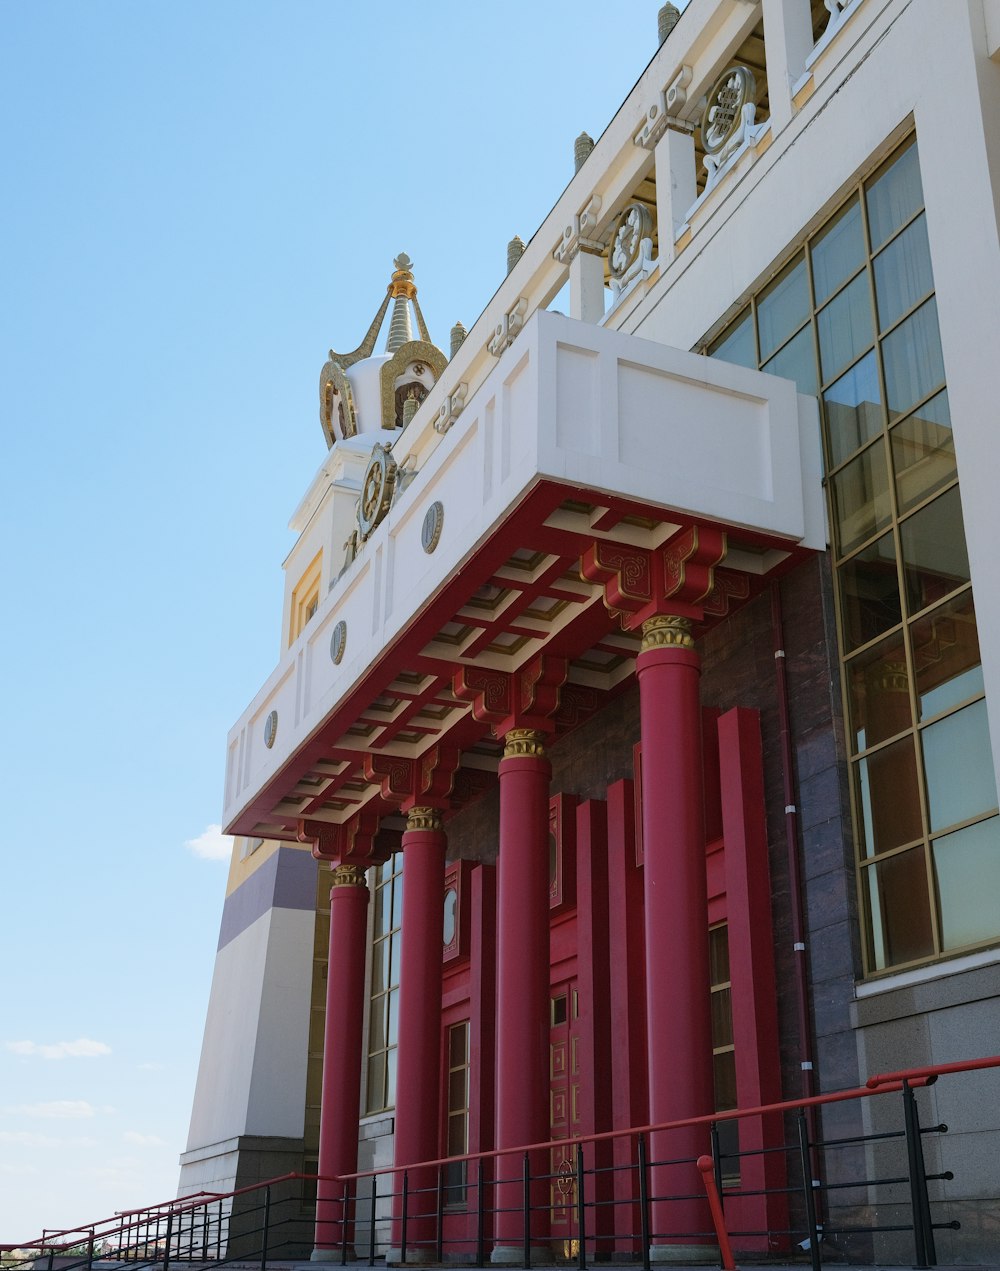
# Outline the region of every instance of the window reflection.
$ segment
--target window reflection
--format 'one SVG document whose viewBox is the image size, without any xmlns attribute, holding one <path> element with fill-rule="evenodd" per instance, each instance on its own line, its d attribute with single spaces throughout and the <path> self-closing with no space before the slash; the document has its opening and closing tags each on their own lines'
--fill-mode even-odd
<svg viewBox="0 0 1000 1271">
<path fill-rule="evenodd" d="M 928 957 L 935 952 L 924 849 L 918 848 L 874 863 L 866 868 L 867 895 L 874 967 L 879 969 Z"/>
<path fill-rule="evenodd" d="M 913 623 L 911 633 L 920 719 L 928 719 L 983 692 L 983 682 L 976 622 L 971 590 L 966 592 Z"/>
<path fill-rule="evenodd" d="M 875 352 L 873 350 L 823 393 L 831 460 L 835 467 L 882 430 L 884 418 Z"/>
<path fill-rule="evenodd" d="M 938 893 L 942 944 L 945 949 L 954 949 L 986 941 L 995 937 L 997 924 L 996 899 L 1000 892 L 1000 819 L 995 817 L 937 839 L 932 846 Z"/>
<path fill-rule="evenodd" d="M 897 501 L 901 512 L 913 506 L 951 480 L 956 474 L 955 455 L 947 391 L 932 398 L 911 415 L 894 426 L 891 433 L 893 463 L 895 472 Z"/>
<path fill-rule="evenodd" d="M 852 648 L 868 642 L 898 623 L 902 619 L 894 540 L 890 532 L 845 562 L 840 571 L 843 618 L 848 645 Z"/>
<path fill-rule="evenodd" d="M 970 574 L 958 488 L 954 488 L 909 517 L 900 527 L 907 606 L 911 614 L 942 598 L 957 587 L 969 581 Z"/>
<path fill-rule="evenodd" d="M 865 255 L 859 200 L 855 197 L 814 240 L 811 251 L 813 280 L 816 304 L 820 305 L 863 264 Z"/>
<path fill-rule="evenodd" d="M 867 208 L 871 247 L 873 253 L 923 206 L 923 198 L 919 170 L 917 146 L 911 142 L 906 149 L 896 154 L 867 185 Z"/>
<path fill-rule="evenodd" d="M 893 331 L 882 343 L 882 350 L 887 402 L 891 419 L 906 413 L 933 390 L 941 386 L 944 379 L 944 368 L 939 336 L 935 300 L 930 300 Z"/>
<path fill-rule="evenodd" d="M 809 318 L 811 306 L 809 298 L 804 256 L 800 255 L 768 288 L 757 304 L 758 328 L 761 360 L 765 359 Z"/>
<path fill-rule="evenodd" d="M 926 727 L 921 733 L 931 832 L 937 831 L 996 809 L 997 795 L 989 738 L 985 699 L 981 700 Z"/>
<path fill-rule="evenodd" d="M 872 445 L 831 479 L 834 507 L 835 527 L 841 552 L 846 553 L 884 527 L 891 519 L 888 470 L 884 445 L 881 441 Z"/>
<path fill-rule="evenodd" d="M 871 294 L 867 273 L 860 275 L 840 293 L 818 314 L 817 321 L 823 379 L 829 380 L 872 344 L 874 338 Z"/>
<path fill-rule="evenodd" d="M 933 285 L 925 216 L 921 215 L 874 260 L 874 271 L 880 330 L 885 330 L 931 291 Z"/>
</svg>

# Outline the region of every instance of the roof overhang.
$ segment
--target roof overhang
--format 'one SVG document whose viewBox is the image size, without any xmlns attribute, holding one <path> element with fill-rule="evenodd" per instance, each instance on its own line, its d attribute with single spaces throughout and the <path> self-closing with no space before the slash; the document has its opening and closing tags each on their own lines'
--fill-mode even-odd
<svg viewBox="0 0 1000 1271">
<path fill-rule="evenodd" d="M 364 780 L 363 757 L 374 752 L 417 758 L 438 743 L 463 751 L 456 798 L 483 788 L 475 774 L 495 768 L 498 752 L 485 726 L 451 690 L 457 668 L 473 665 L 514 673 L 541 653 L 564 658 L 571 664 L 556 732 L 573 727 L 630 679 L 638 643 L 605 607 L 602 588 L 580 578 L 579 558 L 596 539 L 656 549 L 692 524 L 725 527 L 730 547 L 703 624 L 753 595 L 769 576 L 826 541 L 817 405 L 790 382 L 540 310 L 532 316 L 435 448 L 351 565 L 337 581 L 229 735 L 224 817 L 229 832 L 291 839 L 301 819 L 341 823 L 366 806 L 384 812 L 379 784 Z M 442 527 L 436 547 L 428 553 L 422 527 L 439 503 Z"/>
</svg>

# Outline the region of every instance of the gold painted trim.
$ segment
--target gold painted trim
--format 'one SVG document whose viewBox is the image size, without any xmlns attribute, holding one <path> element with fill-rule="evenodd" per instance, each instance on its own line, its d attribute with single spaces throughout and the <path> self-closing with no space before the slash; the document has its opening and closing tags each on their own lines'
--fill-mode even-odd
<svg viewBox="0 0 1000 1271">
<path fill-rule="evenodd" d="M 341 864 L 332 869 L 332 887 L 339 887 L 350 886 L 357 887 L 366 887 L 366 873 L 363 867 L 353 864 Z"/>
<path fill-rule="evenodd" d="M 546 735 L 534 729 L 522 728 L 514 728 L 507 732 L 504 739 L 504 758 L 520 757 L 524 756 L 545 757 L 544 741 Z"/>
<path fill-rule="evenodd" d="M 427 806 L 415 806 L 407 813 L 406 831 L 441 831 L 443 827 L 442 813 L 438 809 Z"/>
<path fill-rule="evenodd" d="M 691 619 L 675 615 L 656 615 L 644 621 L 642 625 L 642 637 L 640 653 L 661 648 L 676 648 L 693 649 L 695 644 L 691 631 L 692 623 Z"/>
</svg>

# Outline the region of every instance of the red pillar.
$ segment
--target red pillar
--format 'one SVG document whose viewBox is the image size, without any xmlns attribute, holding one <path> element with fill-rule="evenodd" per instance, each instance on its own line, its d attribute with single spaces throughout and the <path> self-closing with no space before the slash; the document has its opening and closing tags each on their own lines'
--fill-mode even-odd
<svg viewBox="0 0 1000 1271">
<path fill-rule="evenodd" d="M 707 927 L 707 898 L 699 683 L 700 661 L 694 649 L 689 619 L 660 615 L 644 621 L 642 649 L 637 660 L 642 742 L 642 820 L 644 853 L 646 938 L 649 1117 L 654 1124 L 714 1111 Z M 662 1261 L 692 1261 L 713 1253 L 714 1238 L 687 1234 L 713 1231 L 700 1175 L 694 1163 L 656 1166 L 651 1175 L 652 1195 L 683 1195 L 696 1199 L 656 1202 L 652 1208 L 653 1256 Z M 706 1127 L 692 1127 L 652 1135 L 650 1159 L 695 1158 L 708 1150 L 709 1136 Z"/>
<path fill-rule="evenodd" d="M 326 1179 L 356 1172 L 365 992 L 368 893 L 363 866 L 341 865 L 334 868 L 331 902 L 318 1173 Z M 342 1209 L 343 1188 L 340 1183 L 319 1181 L 317 1191 L 315 1246 L 312 1257 L 314 1261 L 339 1260 L 343 1241 L 353 1242 L 353 1229 Z"/>
<path fill-rule="evenodd" d="M 549 948 L 548 809 L 551 768 L 543 750 L 543 733 L 518 727 L 506 732 L 504 756 L 499 766 L 500 800 L 497 937 L 497 1148 L 514 1147 L 547 1141 L 549 1134 L 548 1034 L 549 1030 Z M 496 1180 L 512 1180 L 496 1188 L 496 1213 L 493 1263 L 521 1263 L 523 1244 L 523 1153 L 497 1158 Z M 541 1253 L 548 1253 L 548 1184 L 543 1180 L 533 1185 L 530 1243 Z M 531 1160 L 532 1175 L 546 1172 L 546 1153 L 540 1152 Z"/>
<path fill-rule="evenodd" d="M 395 1166 L 408 1166 L 439 1158 L 439 1115 L 442 943 L 446 841 L 439 810 L 429 807 L 412 807 L 402 839 L 405 864 L 403 875 L 403 910 L 394 1155 Z M 436 1258 L 437 1169 L 406 1169 L 408 1189 L 406 1262 L 432 1261 Z M 402 1199 L 398 1197 L 393 1208 L 392 1247 L 386 1261 L 399 1262 L 402 1257 Z M 396 1173 L 395 1191 L 402 1190 L 403 1171 Z"/>
</svg>

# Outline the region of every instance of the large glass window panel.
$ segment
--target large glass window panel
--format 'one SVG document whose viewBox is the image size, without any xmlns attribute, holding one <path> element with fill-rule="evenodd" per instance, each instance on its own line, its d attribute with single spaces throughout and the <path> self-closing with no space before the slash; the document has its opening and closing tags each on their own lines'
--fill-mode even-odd
<svg viewBox="0 0 1000 1271">
<path fill-rule="evenodd" d="M 900 533 L 907 606 L 911 614 L 942 598 L 957 587 L 969 581 L 970 575 L 959 492 L 956 486 L 901 522 Z"/>
<path fill-rule="evenodd" d="M 862 265 L 865 253 L 859 200 L 855 197 L 815 239 L 811 248 L 813 280 L 816 305 L 820 305 Z"/>
<path fill-rule="evenodd" d="M 911 633 L 919 718 L 928 719 L 975 696 L 984 690 L 978 638 L 972 593 L 967 591 L 911 624 Z"/>
<path fill-rule="evenodd" d="M 758 364 L 755 344 L 752 311 L 748 309 L 709 349 L 709 355 L 718 359 L 753 369 L 757 369 Z"/>
<path fill-rule="evenodd" d="M 398 988 L 394 988 L 388 996 L 388 1026 L 387 1041 L 389 1046 L 394 1046 L 398 1041 L 399 995 Z"/>
<path fill-rule="evenodd" d="M 935 840 L 932 848 L 938 893 L 942 945 L 946 950 L 995 939 L 1000 933 L 1000 905 L 996 902 L 1000 892 L 1000 819 L 995 817 Z"/>
<path fill-rule="evenodd" d="M 865 891 L 871 927 L 873 961 L 877 969 L 925 958 L 935 953 L 924 849 L 918 848 L 869 865 L 865 871 Z"/>
<path fill-rule="evenodd" d="M 875 284 L 880 330 L 885 330 L 933 289 L 933 284 L 925 215 L 921 214 L 915 221 L 874 259 Z"/>
<path fill-rule="evenodd" d="M 921 733 L 929 808 L 930 830 L 934 832 L 994 809 L 998 803 L 985 700 L 981 700 L 926 727 Z"/>
<path fill-rule="evenodd" d="M 851 721 L 855 752 L 860 752 L 908 729 L 912 723 L 903 633 L 899 633 L 850 660 L 845 667 L 850 693 Z"/>
<path fill-rule="evenodd" d="M 767 359 L 775 349 L 792 335 L 809 316 L 811 308 L 804 256 L 800 255 L 764 292 L 757 303 L 758 329 L 761 361 Z"/>
<path fill-rule="evenodd" d="M 836 466 L 881 431 L 884 419 L 875 350 L 873 350 L 823 393 L 831 462 Z"/>
<path fill-rule="evenodd" d="M 839 549 L 842 554 L 848 552 L 889 523 L 891 519 L 891 507 L 888 470 L 884 442 L 878 441 L 863 452 L 831 478 L 835 527 Z"/>
<path fill-rule="evenodd" d="M 862 816 L 863 856 L 872 857 L 922 838 L 923 831 L 920 809 L 920 799 L 913 739 L 910 735 L 888 745 L 856 763 L 855 770 Z"/>
<path fill-rule="evenodd" d="M 894 426 L 890 435 L 899 512 L 907 510 L 949 482 L 957 473 L 947 391 L 943 391 L 923 404 L 916 412 Z"/>
<path fill-rule="evenodd" d="M 772 374 L 794 380 L 799 392 L 809 395 L 815 395 L 818 391 L 816 372 L 816 363 L 811 325 L 806 327 L 761 368 Z"/>
<path fill-rule="evenodd" d="M 369 1052 L 374 1053 L 384 1049 L 386 1045 L 386 999 L 381 997 L 372 999 L 369 1022 Z"/>
<path fill-rule="evenodd" d="M 387 1106 L 385 1091 L 385 1052 L 373 1056 L 369 1059 L 367 1068 L 366 1103 L 368 1111 L 377 1111 Z"/>
<path fill-rule="evenodd" d="M 714 1073 L 715 1105 L 717 1111 L 723 1111 L 737 1107 L 736 1075 L 735 1068 L 735 1055 L 733 1051 L 725 1051 L 715 1055 L 713 1059 Z"/>
<path fill-rule="evenodd" d="M 711 998 L 712 1035 L 713 1046 L 719 1047 L 733 1044 L 733 1034 L 731 992 L 731 988 L 725 988 L 712 991 Z"/>
<path fill-rule="evenodd" d="M 868 642 L 898 623 L 902 619 L 894 541 L 890 532 L 844 563 L 839 572 L 841 590 L 843 622 L 847 644 L 851 649 Z"/>
<path fill-rule="evenodd" d="M 395 1107 L 397 1058 L 397 1052 L 394 1047 L 386 1053 L 386 1082 L 385 1107 Z"/>
<path fill-rule="evenodd" d="M 372 951 L 371 990 L 372 994 L 383 992 L 388 986 L 388 943 L 383 939 L 374 944 Z"/>
<path fill-rule="evenodd" d="M 894 157 L 868 184 L 866 194 L 871 247 L 874 252 L 923 206 L 923 199 L 916 145 L 911 143 L 906 150 Z"/>
<path fill-rule="evenodd" d="M 391 919 L 390 908 L 390 893 L 387 886 L 376 886 L 373 899 L 374 917 L 374 933 L 376 937 L 388 933 Z"/>
<path fill-rule="evenodd" d="M 829 380 L 872 344 L 874 340 L 871 293 L 867 272 L 863 272 L 820 311 L 817 320 L 823 381 Z"/>
<path fill-rule="evenodd" d="M 709 935 L 710 967 L 710 983 L 716 984 L 730 981 L 729 947 L 728 942 L 728 927 L 724 925 L 710 929 Z"/>
<path fill-rule="evenodd" d="M 886 396 L 891 420 L 910 411 L 914 405 L 943 383 L 944 368 L 939 336 L 935 300 L 931 299 L 917 310 L 888 336 L 882 343 L 882 349 Z"/>
</svg>

